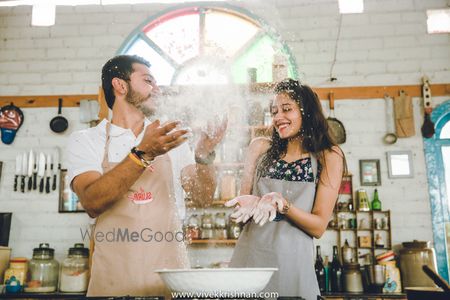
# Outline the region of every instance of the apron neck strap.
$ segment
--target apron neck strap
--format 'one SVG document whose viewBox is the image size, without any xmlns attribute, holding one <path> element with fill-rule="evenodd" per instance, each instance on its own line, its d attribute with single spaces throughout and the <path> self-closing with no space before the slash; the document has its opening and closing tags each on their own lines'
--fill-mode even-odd
<svg viewBox="0 0 450 300">
<path fill-rule="evenodd" d="M 311 159 L 312 172 L 313 172 L 314 178 L 315 180 L 319 179 L 317 178 L 318 170 L 318 160 L 316 156 L 311 153 L 310 155 Z"/>
<path fill-rule="evenodd" d="M 103 169 L 107 168 L 109 160 L 109 154 L 110 136 L 110 131 L 111 123 L 108 121 L 106 124 L 105 128 L 106 136 L 106 140 L 105 144 L 103 160 L 102 163 Z"/>
</svg>

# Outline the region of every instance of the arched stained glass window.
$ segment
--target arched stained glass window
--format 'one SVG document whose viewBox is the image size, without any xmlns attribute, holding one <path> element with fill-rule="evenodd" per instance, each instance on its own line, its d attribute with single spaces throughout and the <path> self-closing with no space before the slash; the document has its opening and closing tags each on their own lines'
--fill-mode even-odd
<svg viewBox="0 0 450 300">
<path fill-rule="evenodd" d="M 256 82 L 273 82 L 272 67 L 275 58 L 278 64 L 280 59 L 287 69 L 287 76 L 297 79 L 297 72 L 295 62 L 288 48 L 273 30 L 249 13 L 239 9 L 228 7 L 213 7 L 191 6 L 168 11 L 149 19 L 136 29 L 119 50 L 119 54 L 137 54 L 147 59 L 152 65 L 152 71 L 159 85 L 226 84 L 233 83 L 240 84 L 249 82 L 249 69 L 256 69 Z"/>
</svg>

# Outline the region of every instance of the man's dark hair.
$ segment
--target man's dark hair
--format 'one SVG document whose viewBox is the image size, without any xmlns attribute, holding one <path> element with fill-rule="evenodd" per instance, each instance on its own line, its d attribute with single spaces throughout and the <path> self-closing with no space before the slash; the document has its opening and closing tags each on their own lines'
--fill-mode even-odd
<svg viewBox="0 0 450 300">
<path fill-rule="evenodd" d="M 133 63 L 143 64 L 150 68 L 150 63 L 142 57 L 135 55 L 119 55 L 114 57 L 106 62 L 102 69 L 102 86 L 105 96 L 106 101 L 109 108 L 112 109 L 115 101 L 115 97 L 113 89 L 112 82 L 113 78 L 119 78 L 129 82 L 130 76 L 133 72 Z"/>
</svg>

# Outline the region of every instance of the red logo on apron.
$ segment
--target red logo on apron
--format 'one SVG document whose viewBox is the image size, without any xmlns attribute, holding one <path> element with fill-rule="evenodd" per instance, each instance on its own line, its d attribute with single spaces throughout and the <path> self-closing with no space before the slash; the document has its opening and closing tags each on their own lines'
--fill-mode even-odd
<svg viewBox="0 0 450 300">
<path fill-rule="evenodd" d="M 143 188 L 141 187 L 140 187 L 138 192 L 134 192 L 129 195 L 128 194 L 128 199 L 132 201 L 137 204 L 145 204 L 150 202 L 153 201 L 153 197 L 151 192 L 145 192 Z"/>
</svg>

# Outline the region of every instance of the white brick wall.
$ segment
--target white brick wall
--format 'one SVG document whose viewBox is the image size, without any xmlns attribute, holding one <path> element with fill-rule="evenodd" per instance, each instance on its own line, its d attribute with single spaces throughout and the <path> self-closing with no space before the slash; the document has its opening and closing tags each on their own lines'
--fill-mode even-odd
<svg viewBox="0 0 450 300">
<path fill-rule="evenodd" d="M 342 27 L 334 73 L 338 80 L 332 84 L 328 81 L 334 52 L 339 18 L 337 1 L 331 0 L 254 0 L 250 1 L 230 1 L 230 3 L 250 10 L 276 28 L 295 55 L 302 79 L 313 86 L 359 86 L 405 84 L 418 84 L 423 73 L 428 75 L 432 83 L 450 82 L 449 34 L 426 35 L 426 9 L 447 7 L 447 0 L 424 1 L 404 0 L 365 0 L 365 14 L 342 16 Z M 31 27 L 31 7 L 0 8 L 0 95 L 97 94 L 101 67 L 106 60 L 115 54 L 122 42 L 145 19 L 170 6 L 157 4 L 151 5 L 125 5 L 109 6 L 57 7 L 56 26 L 48 28 Z M 355 190 L 359 185 L 358 159 L 376 158 L 381 160 L 382 184 L 379 190 L 384 207 L 392 210 L 394 244 L 414 238 L 432 240 L 430 212 L 422 140 L 419 134 L 422 117 L 418 99 L 413 99 L 417 136 L 400 140 L 396 145 L 386 146 L 380 141 L 385 131 L 384 100 L 374 101 L 362 100 L 336 101 L 336 115 L 346 126 L 349 141 L 342 146 L 346 152 L 350 171 L 354 173 Z M 48 241 L 55 247 L 60 258 L 70 245 L 79 240 L 78 227 L 87 223 L 87 216 L 80 214 L 57 214 L 57 193 L 46 195 L 12 193 L 15 152 L 30 147 L 64 146 L 70 131 L 84 127 L 78 121 L 78 109 L 64 109 L 64 115 L 70 119 L 70 130 L 62 135 L 52 134 L 48 128 L 48 122 L 56 113 L 56 109 L 25 109 L 26 121 L 12 146 L 0 145 L 0 160 L 4 162 L 0 188 L 0 211 L 14 211 L 11 240 L 14 255 L 31 256 L 31 249 L 41 241 Z M 412 179 L 393 180 L 387 179 L 386 150 L 413 150 L 415 175 Z M 327 233 L 320 243 L 326 246 L 323 253 L 330 255 L 334 238 L 332 233 Z"/>
</svg>

